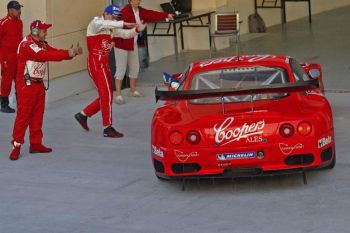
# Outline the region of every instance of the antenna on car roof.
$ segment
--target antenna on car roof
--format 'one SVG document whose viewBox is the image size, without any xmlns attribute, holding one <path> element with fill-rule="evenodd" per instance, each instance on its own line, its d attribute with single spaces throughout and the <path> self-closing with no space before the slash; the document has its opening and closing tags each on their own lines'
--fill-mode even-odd
<svg viewBox="0 0 350 233">
<path fill-rule="evenodd" d="M 238 62 L 242 61 L 240 59 L 240 55 L 238 53 L 237 58 L 237 62 Z"/>
<path fill-rule="evenodd" d="M 254 112 L 254 107 L 253 100 L 253 96 L 251 93 L 250 98 L 251 108 L 251 112 Z"/>
<path fill-rule="evenodd" d="M 222 110 L 223 115 L 225 115 L 225 103 L 224 96 L 221 96 L 221 100 Z"/>
</svg>

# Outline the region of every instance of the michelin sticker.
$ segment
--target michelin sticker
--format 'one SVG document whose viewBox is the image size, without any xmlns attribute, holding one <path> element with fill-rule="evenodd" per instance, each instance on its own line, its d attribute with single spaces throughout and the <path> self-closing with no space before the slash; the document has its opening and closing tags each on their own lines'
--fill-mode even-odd
<svg viewBox="0 0 350 233">
<path fill-rule="evenodd" d="M 254 158 L 256 157 L 256 153 L 254 152 L 242 152 L 240 153 L 231 153 L 217 154 L 217 160 L 221 161 L 228 160 L 239 159 Z"/>
</svg>

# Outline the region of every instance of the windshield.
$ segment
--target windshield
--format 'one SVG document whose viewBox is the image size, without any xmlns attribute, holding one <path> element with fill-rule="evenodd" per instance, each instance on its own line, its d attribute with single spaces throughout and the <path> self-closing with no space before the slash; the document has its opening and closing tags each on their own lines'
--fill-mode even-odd
<svg viewBox="0 0 350 233">
<path fill-rule="evenodd" d="M 191 83 L 190 90 L 220 89 L 225 88 L 239 88 L 256 87 L 274 84 L 282 84 L 288 82 L 288 76 L 286 72 L 283 68 L 277 67 L 254 66 L 252 67 L 241 67 L 216 70 L 206 72 L 197 74 L 192 78 Z M 288 95 L 285 93 L 269 93 L 267 94 L 245 95 L 238 96 L 214 97 L 191 100 L 191 103 L 203 104 L 208 103 L 233 102 L 240 102 L 256 100 L 275 99 Z"/>
</svg>

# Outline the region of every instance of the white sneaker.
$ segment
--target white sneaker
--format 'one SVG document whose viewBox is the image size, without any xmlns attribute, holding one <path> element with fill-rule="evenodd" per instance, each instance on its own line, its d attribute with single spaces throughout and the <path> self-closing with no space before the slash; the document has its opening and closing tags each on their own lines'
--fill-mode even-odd
<svg viewBox="0 0 350 233">
<path fill-rule="evenodd" d="M 125 102 L 124 98 L 120 95 L 118 96 L 116 96 L 114 100 L 116 104 L 117 104 L 121 105 L 126 103 Z"/>
</svg>

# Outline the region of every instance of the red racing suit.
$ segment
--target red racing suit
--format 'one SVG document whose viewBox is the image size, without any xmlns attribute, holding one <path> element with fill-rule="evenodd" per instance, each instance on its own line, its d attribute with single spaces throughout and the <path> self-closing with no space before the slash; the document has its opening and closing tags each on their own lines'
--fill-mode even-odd
<svg viewBox="0 0 350 233">
<path fill-rule="evenodd" d="M 30 135 L 29 138 L 31 144 L 42 144 L 43 135 L 42 130 L 43 119 L 45 106 L 45 88 L 43 80 L 47 75 L 47 61 L 58 61 L 71 59 L 68 50 L 62 50 L 56 49 L 50 46 L 45 42 L 36 41 L 30 34 L 23 39 L 18 48 L 18 60 L 16 80 L 16 89 L 18 101 L 18 109 L 13 130 L 13 141 L 20 144 L 24 144 L 24 138 L 27 127 L 29 126 Z M 31 76 L 29 80 L 24 79 L 27 75 Z"/>
<path fill-rule="evenodd" d="M 124 23 L 123 21 L 106 20 L 102 17 L 95 17 L 88 26 L 87 31 L 87 45 L 89 53 L 88 58 L 88 72 L 93 81 L 98 92 L 98 97 L 83 110 L 86 116 L 90 117 L 92 116 L 101 110 L 102 116 L 102 123 L 104 127 L 112 125 L 112 98 L 113 94 L 112 83 L 112 78 L 109 67 L 109 53 L 113 46 L 112 41 L 112 29 L 114 29 L 114 37 L 132 38 L 138 34 L 137 29 L 128 30 L 118 29 L 123 27 Z"/>
<path fill-rule="evenodd" d="M 0 54 L 1 74 L 2 78 L 1 81 L 0 96 L 4 97 L 8 97 L 11 91 L 11 87 L 16 75 L 17 61 L 17 48 L 23 37 L 23 25 L 21 19 L 15 18 L 8 15 L 6 17 L 0 20 Z"/>
</svg>

